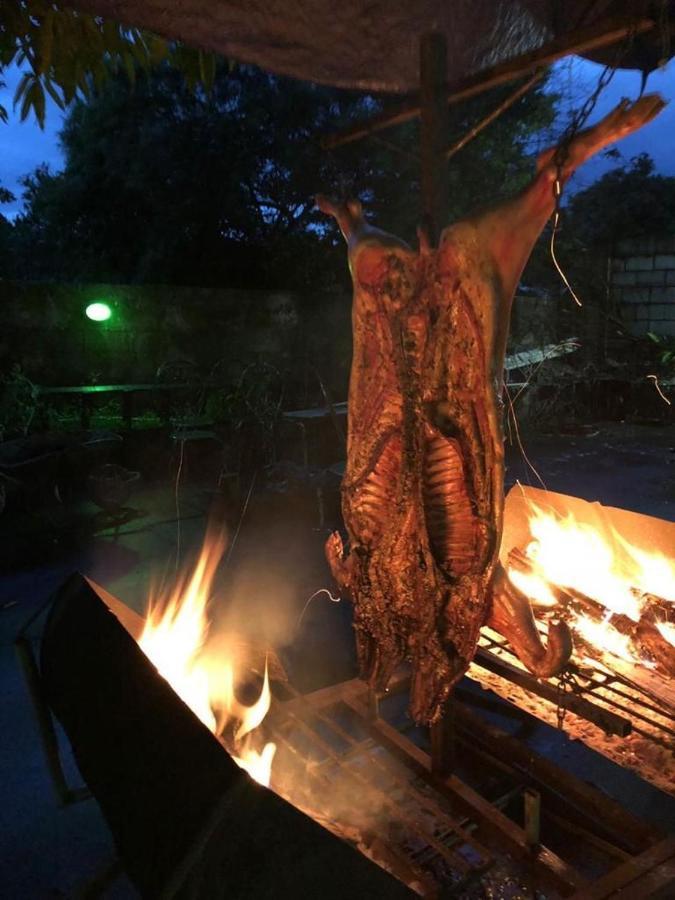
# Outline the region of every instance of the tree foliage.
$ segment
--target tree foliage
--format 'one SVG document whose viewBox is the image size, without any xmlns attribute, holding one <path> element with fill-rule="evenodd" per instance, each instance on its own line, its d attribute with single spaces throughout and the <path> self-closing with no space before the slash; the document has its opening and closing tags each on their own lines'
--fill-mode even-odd
<svg viewBox="0 0 675 900">
<path fill-rule="evenodd" d="M 585 190 L 573 196 L 570 202 L 568 214 L 570 230 L 574 232 L 577 239 L 590 248 L 609 248 L 619 239 L 675 233 L 675 177 L 656 174 L 653 160 L 647 153 L 643 153 L 607 173 Z"/>
<path fill-rule="evenodd" d="M 4 0 L 0 5 L 0 72 L 12 63 L 25 68 L 14 95 L 14 105 L 19 106 L 21 119 L 25 120 L 32 111 L 40 126 L 44 124 L 47 94 L 62 110 L 78 96 L 88 98 L 112 73 L 124 71 L 132 84 L 139 69 L 147 70 L 167 60 L 182 72 L 190 85 L 211 83 L 215 69 L 215 57 L 211 54 L 166 41 L 153 34 L 98 17 L 83 14 L 50 0 Z M 0 120 L 7 121 L 7 110 L 0 105 Z"/>
<path fill-rule="evenodd" d="M 607 293 L 607 261 L 617 241 L 630 238 L 667 235 L 675 232 L 675 177 L 657 174 L 650 155 L 643 153 L 616 166 L 584 190 L 571 195 L 563 211 L 560 229 L 556 237 L 556 254 L 567 276 L 586 303 Z M 558 292 L 562 284 L 550 258 L 550 230 L 546 231 L 538 245 L 523 276 L 526 284 L 543 286 Z M 620 152 L 614 149 L 605 153 L 609 159 L 622 160 Z"/>
<path fill-rule="evenodd" d="M 64 171 L 56 175 L 41 167 L 24 179 L 25 210 L 14 227 L 15 277 L 91 281 L 117 281 L 315 289 L 347 282 L 344 255 L 333 226 L 313 208 L 316 191 L 360 197 L 378 225 L 413 241 L 419 216 L 418 131 L 414 122 L 393 131 L 390 137 L 402 150 L 398 152 L 371 140 L 328 152 L 319 146 L 319 135 L 379 109 L 382 101 L 360 93 L 329 88 L 273 76 L 247 66 L 217 68 L 211 89 L 192 88 L 167 64 L 131 84 L 119 74 L 90 97 L 76 101 L 68 115 L 61 136 L 66 161 Z M 533 170 L 527 147 L 533 133 L 552 121 L 554 99 L 539 90 L 529 95 L 452 161 L 447 211 L 451 219 L 518 189 Z M 453 117 L 449 143 L 501 98 L 499 93 L 465 105 Z"/>
</svg>

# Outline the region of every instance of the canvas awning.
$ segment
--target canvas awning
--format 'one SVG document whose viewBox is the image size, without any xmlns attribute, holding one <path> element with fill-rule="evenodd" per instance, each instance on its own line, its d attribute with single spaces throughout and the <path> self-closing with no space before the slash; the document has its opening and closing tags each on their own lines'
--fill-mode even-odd
<svg viewBox="0 0 675 900">
<path fill-rule="evenodd" d="M 619 64 L 626 68 L 653 69 L 670 48 L 665 36 L 669 13 L 671 27 L 675 16 L 675 0 L 507 0 L 302 0 L 182 0 L 172 3 L 156 0 L 70 0 L 73 7 L 134 26 L 277 73 L 324 84 L 375 91 L 406 92 L 417 90 L 419 78 L 419 36 L 434 29 L 446 34 L 448 48 L 447 78 L 449 85 L 557 39 L 574 51 L 574 35 L 583 29 L 610 30 L 617 19 L 654 17 L 655 29 L 636 38 Z M 592 49 L 584 54 L 604 61 L 615 62 L 615 50 Z"/>
</svg>

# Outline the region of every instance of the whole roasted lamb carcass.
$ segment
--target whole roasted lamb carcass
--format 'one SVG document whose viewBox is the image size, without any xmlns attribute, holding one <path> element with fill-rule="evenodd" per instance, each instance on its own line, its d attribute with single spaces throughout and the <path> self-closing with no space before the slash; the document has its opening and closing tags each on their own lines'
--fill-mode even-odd
<svg viewBox="0 0 675 900">
<path fill-rule="evenodd" d="M 571 652 L 570 632 L 562 622 L 551 625 L 547 647 L 540 640 L 528 601 L 509 585 L 498 562 L 502 526 L 504 466 L 502 423 L 503 366 L 513 296 L 529 253 L 555 207 L 553 187 L 558 174 L 553 149 L 540 156 L 536 178 L 515 200 L 446 228 L 434 250 L 420 233 L 420 251 L 365 223 L 359 203 L 336 204 L 319 197 L 319 207 L 335 217 L 347 241 L 353 284 L 353 356 L 349 393 L 349 427 L 346 471 L 342 487 L 344 521 L 350 542 L 347 554 L 338 532 L 330 536 L 325 549 L 335 580 L 353 599 L 358 656 L 362 674 L 375 687 L 383 690 L 397 665 L 407 659 L 412 665 L 411 712 L 417 722 L 431 723 L 440 716 L 443 702 L 474 656 L 480 628 L 487 623 L 507 637 L 529 670 L 546 677 L 563 668 Z M 598 150 L 649 122 L 665 105 L 658 95 L 649 95 L 631 105 L 625 101 L 595 127 L 578 134 L 569 147 L 560 181 Z"/>
</svg>

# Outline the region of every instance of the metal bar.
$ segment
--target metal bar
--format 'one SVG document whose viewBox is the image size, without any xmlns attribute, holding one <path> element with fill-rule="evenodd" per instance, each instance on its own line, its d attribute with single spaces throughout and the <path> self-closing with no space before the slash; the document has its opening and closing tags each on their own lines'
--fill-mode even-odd
<svg viewBox="0 0 675 900">
<path fill-rule="evenodd" d="M 540 831 L 541 809 L 541 796 L 538 790 L 527 788 L 523 791 L 524 811 L 525 833 L 527 844 L 533 849 L 539 846 L 541 839 Z"/>
<path fill-rule="evenodd" d="M 632 722 L 573 693 L 560 691 L 557 687 L 536 677 L 479 647 L 474 662 L 478 665 L 533 693 L 554 704 L 570 711 L 597 725 L 606 733 L 626 737 L 632 730 Z"/>
<path fill-rule="evenodd" d="M 436 819 L 441 822 L 462 840 L 469 844 L 487 860 L 491 857 L 487 849 L 465 832 L 460 825 L 456 822 L 436 803 L 430 797 L 426 797 L 417 790 L 391 766 L 385 765 L 383 761 L 373 755 L 371 747 L 363 751 L 368 754 L 374 766 L 395 782 L 402 791 L 410 796 L 419 807 L 428 807 Z M 314 716 L 334 731 L 341 739 L 355 750 L 359 745 L 356 739 L 345 731 L 336 720 L 310 708 L 309 713 Z M 344 762 L 345 756 L 344 754 L 340 756 L 340 762 Z M 369 697 L 374 694 L 371 690 Z"/>
<path fill-rule="evenodd" d="M 653 720 L 639 711 L 640 706 L 664 718 L 671 719 L 675 718 L 673 709 L 658 705 L 660 701 L 647 688 L 604 666 L 600 669 L 594 668 L 591 675 L 586 674 L 574 665 L 570 670 L 588 683 L 582 688 L 585 694 L 592 695 L 594 700 L 632 714 L 662 731 L 673 733 L 669 727 Z M 506 641 L 500 641 L 483 634 L 481 638 L 481 650 L 489 653 L 495 648 L 507 654 L 511 659 L 518 659 Z M 608 691 L 630 702 L 630 707 L 625 706 L 611 697 L 601 695 L 598 691 Z M 619 689 L 616 684 L 633 691 L 640 696 L 635 696 Z M 595 681 L 592 675 L 604 677 L 602 682 Z M 503 673 L 502 678 L 512 681 L 510 674 Z M 528 690 L 534 690 L 530 685 L 521 685 Z M 582 713 L 575 711 L 577 715 L 586 716 Z M 638 727 L 633 722 L 633 731 Z M 652 703 L 648 703 L 644 698 L 648 698 Z M 523 671 L 516 667 L 516 671 Z M 504 661 L 507 666 L 509 661 Z"/>
<path fill-rule="evenodd" d="M 622 862 L 633 857 L 630 853 L 618 847 L 595 834 L 589 829 L 569 820 L 563 816 L 552 813 L 549 809 L 542 810 L 542 816 L 546 819 L 550 820 L 560 828 L 567 832 L 583 838 L 586 841 L 596 847 L 609 856 L 614 857 Z"/>
<path fill-rule="evenodd" d="M 652 847 L 639 856 L 633 858 L 618 866 L 603 877 L 599 879 L 585 890 L 575 893 L 569 900 L 604 900 L 611 897 L 619 896 L 623 898 L 635 900 L 649 896 L 649 893 L 631 893 L 631 883 L 635 882 L 646 873 L 665 862 L 669 862 L 675 854 L 675 838 L 671 837 Z M 669 878 L 673 879 L 673 870 L 672 863 L 669 867 Z"/>
<path fill-rule="evenodd" d="M 475 871 L 482 871 L 492 863 L 492 856 L 488 850 L 470 834 L 463 824 L 455 820 L 431 797 L 423 794 L 412 785 L 407 777 L 401 775 L 391 763 L 387 763 L 373 753 L 380 746 L 371 738 L 364 742 L 360 742 L 341 727 L 337 721 L 310 707 L 308 711 L 337 734 L 347 744 L 353 749 L 340 755 L 338 764 L 339 772 L 343 770 L 347 761 L 359 753 L 368 758 L 371 764 L 395 784 L 417 808 L 428 810 L 437 822 L 442 823 L 449 835 L 453 835 L 453 844 L 468 844 L 481 856 L 483 863 L 479 866 L 474 866 Z M 278 710 L 284 712 L 283 703 Z M 405 808 L 400 806 L 401 811 L 405 814 Z M 285 743 L 289 743 L 287 738 L 283 738 Z M 446 841 L 445 846 L 451 850 Z M 353 714 L 354 710 L 347 706 Z M 368 695 L 373 696 L 372 690 Z"/>
<path fill-rule="evenodd" d="M 531 861 L 537 867 L 541 874 L 556 886 L 566 891 L 583 888 L 587 881 L 581 874 L 542 844 L 533 855 L 526 841 L 524 830 L 479 794 L 455 776 L 440 778 L 432 774 L 430 756 L 381 718 L 374 722 L 369 721 L 361 703 L 352 697 L 347 703 L 361 716 L 368 729 L 372 730 L 378 741 L 444 795 L 467 812 L 473 818 L 477 818 L 483 827 L 499 839 L 501 845 L 506 844 L 512 852 Z"/>
<path fill-rule="evenodd" d="M 395 815 L 409 828 L 420 836 L 442 856 L 450 866 L 465 873 L 472 868 L 463 858 L 449 850 L 428 831 L 422 822 L 400 810 L 397 805 L 388 794 L 370 784 L 364 777 L 350 768 L 343 769 L 358 786 L 360 790 L 367 790 L 377 796 L 384 805 L 392 809 Z M 297 726 L 309 736 L 321 749 L 340 766 L 340 758 L 336 751 L 299 716 L 292 712 L 290 714 Z"/>
<path fill-rule="evenodd" d="M 467 746 L 479 746 L 499 760 L 507 762 L 520 775 L 539 790 L 548 805 L 553 804 L 554 808 L 572 809 L 579 820 L 589 822 L 596 826 L 620 847 L 631 852 L 640 852 L 663 835 L 633 816 L 618 803 L 592 786 L 582 781 L 495 726 L 490 724 L 463 704 L 457 704 L 457 724 L 466 734 Z"/>
<path fill-rule="evenodd" d="M 24 635 L 15 640 L 16 653 L 23 673 L 38 727 L 40 739 L 44 753 L 48 771 L 59 802 L 64 806 L 89 798 L 91 794 L 87 788 L 71 788 L 64 772 L 61 760 L 58 741 L 52 716 L 44 697 L 39 669 L 30 641 Z"/>
<path fill-rule="evenodd" d="M 600 23 L 552 40 L 537 50 L 526 53 L 491 67 L 449 86 L 446 99 L 447 104 L 456 103 L 513 80 L 543 66 L 548 66 L 566 56 L 573 54 L 581 54 L 617 43 L 631 33 L 639 34 L 652 30 L 656 25 L 655 20 L 646 18 L 638 19 L 624 16 L 609 18 Z M 411 120 L 420 114 L 420 99 L 414 95 L 409 100 L 394 110 L 386 110 L 381 114 L 335 134 L 325 136 L 321 141 L 325 149 L 335 148 L 358 140 L 382 130 Z"/>
<path fill-rule="evenodd" d="M 309 765 L 307 760 L 283 733 L 278 726 L 271 723 L 267 717 L 265 724 L 266 730 L 269 730 L 271 736 L 299 761 L 299 773 L 300 779 L 306 775 L 315 782 L 324 796 L 331 796 L 335 790 L 335 785 L 315 767 Z M 386 833 L 381 833 L 380 838 L 409 876 L 412 872 L 413 878 L 407 877 L 408 882 L 418 879 L 424 886 L 428 896 L 435 896 L 438 890 L 438 885 L 425 871 L 421 869 L 402 852 L 394 846 Z M 280 792 L 288 802 L 295 806 L 294 798 L 285 792 L 283 786 L 275 783 L 274 788 Z M 319 811 L 326 823 L 330 821 L 330 816 Z M 304 810 L 313 819 L 312 813 L 313 809 Z"/>
<path fill-rule="evenodd" d="M 602 683 L 589 679 L 590 683 L 583 689 L 589 694 L 593 695 L 595 699 L 604 702 L 624 711 L 632 714 L 662 731 L 675 736 L 675 729 L 655 721 L 646 714 L 638 711 L 642 708 L 663 718 L 673 719 L 672 714 L 664 709 L 619 689 L 610 681 Z M 621 698 L 629 704 L 628 706 L 611 697 L 603 696 L 602 691 L 610 692 Z"/>
<path fill-rule="evenodd" d="M 539 81 L 545 76 L 545 69 L 539 69 L 523 84 L 513 92 L 500 104 L 472 128 L 461 138 L 445 150 L 445 160 L 448 161 L 460 151 L 472 140 L 524 95 Z"/>
<path fill-rule="evenodd" d="M 422 36 L 420 43 L 420 139 L 422 220 L 431 244 L 436 245 L 441 227 L 446 217 L 447 195 L 447 181 L 444 148 L 447 137 L 447 107 L 445 86 L 447 74 L 447 40 L 441 32 L 430 32 Z"/>
<path fill-rule="evenodd" d="M 640 706 L 647 706 L 639 701 L 617 691 L 614 692 L 629 702 L 630 706 L 617 700 L 608 698 L 598 693 L 598 688 L 602 688 L 602 685 L 598 685 L 593 688 L 584 688 L 584 691 L 593 695 L 594 699 L 609 704 L 616 709 L 626 713 L 674 737 L 675 737 L 675 729 L 656 722 L 647 714 L 640 711 Z M 637 727 L 633 725 L 633 731 Z"/>
</svg>

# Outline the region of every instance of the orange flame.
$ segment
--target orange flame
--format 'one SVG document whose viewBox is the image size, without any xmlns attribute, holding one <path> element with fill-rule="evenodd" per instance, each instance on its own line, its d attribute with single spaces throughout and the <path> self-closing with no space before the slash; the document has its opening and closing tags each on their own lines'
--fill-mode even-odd
<svg viewBox="0 0 675 900">
<path fill-rule="evenodd" d="M 570 624 L 589 643 L 601 650 L 629 662 L 650 666 L 646 660 L 637 657 L 630 637 L 619 632 L 610 622 L 613 614 L 623 615 L 635 622 L 639 621 L 652 594 L 675 604 L 675 562 L 660 554 L 635 546 L 614 530 L 605 534 L 588 524 L 577 521 L 571 513 L 564 517 L 543 510 L 530 500 L 529 526 L 532 539 L 525 551 L 533 570 L 529 575 L 509 567 L 508 578 L 537 605 L 551 607 L 557 602 L 550 585 L 578 592 L 606 608 L 603 620 L 595 620 L 586 615 L 577 615 Z M 664 621 L 656 626 L 664 638 L 675 646 L 675 626 Z"/>
<path fill-rule="evenodd" d="M 631 649 L 631 640 L 629 636 L 621 633 L 606 620 L 596 621 L 585 615 L 578 615 L 574 623 L 575 630 L 589 643 L 598 649 L 609 653 L 627 662 L 636 663 L 644 663 L 644 661 L 635 655 Z"/>
<path fill-rule="evenodd" d="M 538 575 L 522 572 L 510 566 L 507 571 L 508 577 L 512 584 L 531 599 L 535 605 L 546 607 L 552 607 L 557 605 L 557 601 L 545 579 Z"/>
<path fill-rule="evenodd" d="M 631 589 L 632 583 L 623 577 L 613 548 L 600 532 L 588 524 L 580 523 L 570 514 L 563 519 L 544 511 L 532 503 L 532 513 L 529 523 L 531 533 L 534 539 L 527 547 L 526 553 L 533 563 L 534 571 L 552 583 L 578 591 L 595 600 L 613 613 L 625 615 L 637 622 L 641 614 L 641 603 Z"/>
<path fill-rule="evenodd" d="M 272 762 L 277 747 L 272 743 L 266 744 L 260 754 L 251 747 L 250 734 L 261 724 L 271 704 L 271 696 L 267 666 L 260 696 L 252 706 L 243 705 L 234 694 L 235 672 L 230 660 L 215 659 L 206 646 L 209 629 L 207 606 L 217 568 L 227 544 L 223 534 L 207 537 L 190 578 L 184 574 L 178 578 L 168 598 L 152 598 L 139 645 L 160 673 L 197 717 L 216 735 L 220 735 L 230 721 L 238 722 L 234 737 L 234 760 L 258 782 L 269 786 Z"/>
</svg>

